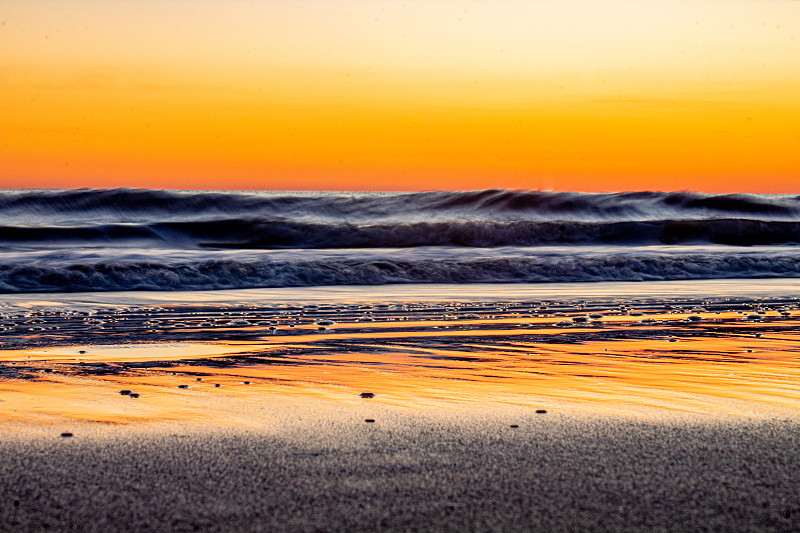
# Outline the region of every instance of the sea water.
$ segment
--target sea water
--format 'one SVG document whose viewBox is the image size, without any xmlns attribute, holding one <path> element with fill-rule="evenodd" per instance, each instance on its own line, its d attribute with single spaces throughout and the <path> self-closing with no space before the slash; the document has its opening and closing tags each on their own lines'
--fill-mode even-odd
<svg viewBox="0 0 800 533">
<path fill-rule="evenodd" d="M 521 284 L 777 278 L 800 278 L 800 196 L 740 194 L 719 195 L 681 192 L 570 193 L 498 190 L 470 192 L 201 192 L 124 189 L 0 191 L 0 293 L 131 291 L 191 291 L 404 284 Z"/>
</svg>

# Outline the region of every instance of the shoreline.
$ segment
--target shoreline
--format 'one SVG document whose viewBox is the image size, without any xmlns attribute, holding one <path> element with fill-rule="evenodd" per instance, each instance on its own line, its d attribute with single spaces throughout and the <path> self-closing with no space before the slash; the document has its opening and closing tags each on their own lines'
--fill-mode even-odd
<svg viewBox="0 0 800 533">
<path fill-rule="evenodd" d="M 800 297 L 800 278 L 744 278 L 740 279 L 726 279 L 655 281 L 614 281 L 559 283 L 499 283 L 423 284 L 407 283 L 376 285 L 349 285 L 185 291 L 136 291 L 0 293 L 0 312 L 18 309 L 69 306 L 111 306 L 172 304 L 239 305 L 267 303 L 358 302 L 448 301 L 471 300 L 489 302 L 507 300 L 584 300 L 618 298 L 622 300 L 631 299 L 703 298 L 708 297 L 723 298 Z"/>
<path fill-rule="evenodd" d="M 123 417 L 166 416 L 177 401 L 192 404 L 204 397 L 213 403 L 185 409 L 189 416 L 202 417 L 202 409 L 215 410 L 214 403 L 267 392 L 326 395 L 339 402 L 370 389 L 386 401 L 410 406 L 442 399 L 465 403 L 494 402 L 535 406 L 532 397 L 594 411 L 659 409 L 765 417 L 774 412 L 800 416 L 800 360 L 796 355 L 800 306 L 797 298 L 627 298 L 570 300 L 350 302 L 294 304 L 286 301 L 221 305 L 205 303 L 84 308 L 37 307 L 5 314 L 0 355 L 0 393 L 10 401 L 0 402 L 0 418 L 42 414 L 55 419 L 66 409 L 83 419 Z M 135 405 L 116 393 L 126 388 L 141 394 Z"/>
</svg>

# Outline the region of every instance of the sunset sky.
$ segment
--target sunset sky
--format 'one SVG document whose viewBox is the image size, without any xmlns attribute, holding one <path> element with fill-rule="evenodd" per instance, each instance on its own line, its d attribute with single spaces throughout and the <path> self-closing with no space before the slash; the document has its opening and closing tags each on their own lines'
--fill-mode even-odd
<svg viewBox="0 0 800 533">
<path fill-rule="evenodd" d="M 369 190 L 514 188 L 593 191 L 690 189 L 704 191 L 800 192 L 800 0 L 649 1 L 275 0 L 243 1 L 181 0 L 82 1 L 4 0 L 0 6 L 0 188 L 142 187 L 192 189 L 300 189 Z"/>
</svg>

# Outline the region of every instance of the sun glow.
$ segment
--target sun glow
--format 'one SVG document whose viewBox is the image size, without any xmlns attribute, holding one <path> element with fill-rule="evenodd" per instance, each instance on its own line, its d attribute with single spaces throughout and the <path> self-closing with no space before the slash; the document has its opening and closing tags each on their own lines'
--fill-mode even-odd
<svg viewBox="0 0 800 533">
<path fill-rule="evenodd" d="M 57 2 L 12 0 L 3 5 L 0 39 L 0 185 L 7 187 L 137 186 L 203 189 L 469 189 L 497 187 L 591 190 L 668 189 L 774 192 L 797 192 L 800 153 L 795 146 L 800 130 L 800 3 L 790 2 L 584 2 L 294 2 Z"/>
</svg>

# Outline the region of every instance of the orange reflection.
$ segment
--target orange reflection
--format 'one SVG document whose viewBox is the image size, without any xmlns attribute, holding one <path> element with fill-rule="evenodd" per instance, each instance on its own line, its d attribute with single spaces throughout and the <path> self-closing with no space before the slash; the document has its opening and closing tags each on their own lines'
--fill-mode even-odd
<svg viewBox="0 0 800 533">
<path fill-rule="evenodd" d="M 6 350 L 0 353 L 0 363 L 20 376 L 0 380 L 0 417 L 21 422 L 67 419 L 109 423 L 144 423 L 154 421 L 221 421 L 247 425 L 270 417 L 265 397 L 284 403 L 288 398 L 319 397 L 355 406 L 368 402 L 416 408 L 457 404 L 462 409 L 499 405 L 623 414 L 654 413 L 664 409 L 707 415 L 796 416 L 800 413 L 800 332 L 794 329 L 796 313 L 766 322 L 744 320 L 742 313 L 699 313 L 700 321 L 690 322 L 687 313 L 628 315 L 604 313 L 598 324 L 573 322 L 577 315 L 554 317 L 506 316 L 487 318 L 335 323 L 330 330 L 316 331 L 308 324 L 291 335 L 287 327 L 269 336 L 266 328 L 246 326 L 247 341 L 66 347 L 31 350 Z M 357 394 L 369 390 L 377 397 L 363 401 Z M 135 399 L 118 393 L 125 388 L 141 395 Z"/>
</svg>

